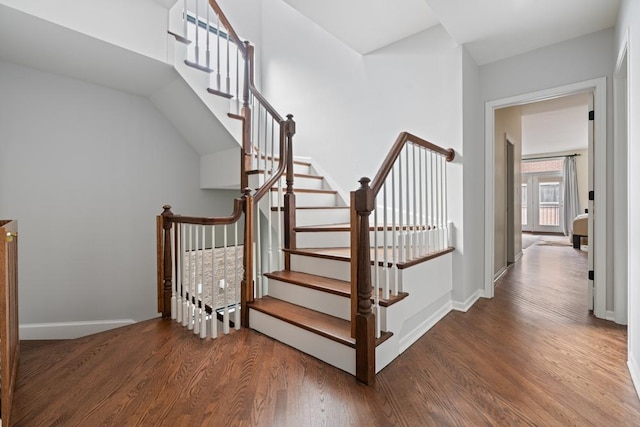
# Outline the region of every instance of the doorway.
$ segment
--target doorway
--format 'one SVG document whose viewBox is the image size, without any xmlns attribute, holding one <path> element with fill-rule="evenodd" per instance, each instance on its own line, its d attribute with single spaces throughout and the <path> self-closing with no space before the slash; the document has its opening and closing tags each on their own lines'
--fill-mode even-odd
<svg viewBox="0 0 640 427">
<path fill-rule="evenodd" d="M 597 79 L 488 102 L 485 105 L 485 150 L 486 154 L 485 173 L 485 187 L 487 203 L 485 205 L 485 258 L 484 297 L 493 297 L 495 257 L 495 245 L 494 224 L 496 209 L 496 177 L 501 175 L 496 171 L 495 158 L 495 114 L 498 109 L 522 105 L 533 102 L 584 92 L 593 92 L 595 111 L 594 160 L 595 161 L 593 187 L 589 190 L 594 192 L 595 206 L 606 207 L 606 95 L 606 78 Z M 589 241 L 590 251 L 594 257 L 594 313 L 597 317 L 606 318 L 606 253 L 605 249 L 606 235 L 606 217 L 604 211 L 600 215 L 594 215 L 594 232 Z M 562 183 L 546 181 L 550 188 L 557 186 L 561 187 Z M 585 279 L 585 286 L 590 286 Z M 521 187 L 517 187 L 520 194 Z"/>
</svg>

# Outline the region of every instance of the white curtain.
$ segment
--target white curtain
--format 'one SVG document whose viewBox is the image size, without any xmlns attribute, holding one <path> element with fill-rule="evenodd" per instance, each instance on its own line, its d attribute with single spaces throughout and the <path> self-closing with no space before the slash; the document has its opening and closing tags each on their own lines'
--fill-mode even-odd
<svg viewBox="0 0 640 427">
<path fill-rule="evenodd" d="M 573 230 L 573 220 L 580 212 L 579 208 L 578 189 L 578 185 L 575 156 L 569 156 L 564 159 L 563 169 L 564 189 L 564 220 L 563 229 L 565 235 L 570 235 Z"/>
</svg>

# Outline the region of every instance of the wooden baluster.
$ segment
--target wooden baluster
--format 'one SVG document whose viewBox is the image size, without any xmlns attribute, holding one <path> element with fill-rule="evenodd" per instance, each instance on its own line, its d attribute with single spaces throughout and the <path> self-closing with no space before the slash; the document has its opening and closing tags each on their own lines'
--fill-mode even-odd
<svg viewBox="0 0 640 427">
<path fill-rule="evenodd" d="M 296 249 L 296 238 L 294 229 L 296 225 L 296 204 L 295 195 L 293 187 L 294 183 L 293 141 L 293 137 L 296 131 L 295 121 L 293 119 L 293 115 L 288 114 L 285 124 L 285 135 L 287 140 L 286 151 L 286 160 L 287 164 L 286 177 L 286 192 L 284 196 L 284 245 L 286 249 Z M 285 270 L 290 270 L 290 253 L 285 254 Z M 284 153 L 280 153 L 281 158 Z"/>
<path fill-rule="evenodd" d="M 245 226 L 244 245 L 244 256 L 243 264 L 244 270 L 241 293 L 241 303 L 242 327 L 249 327 L 249 319 L 247 303 L 254 301 L 253 264 L 253 212 L 254 206 L 250 188 L 245 188 L 243 197 L 244 203 Z"/>
<path fill-rule="evenodd" d="M 375 206 L 375 198 L 373 192 L 369 186 L 370 179 L 365 177 L 360 180 L 361 186 L 355 193 L 354 201 L 358 219 L 358 229 L 357 290 L 356 337 L 356 376 L 357 380 L 366 384 L 373 384 L 375 380 L 375 316 L 372 311 L 371 294 L 371 266 L 369 228 L 369 217 Z"/>
<path fill-rule="evenodd" d="M 172 224 L 171 219 L 173 216 L 170 205 L 164 205 L 162 214 L 164 235 L 163 248 L 163 296 L 162 317 L 166 318 L 171 316 L 172 277 L 172 265 L 171 261 L 172 257 L 171 250 L 171 234 Z"/>
</svg>

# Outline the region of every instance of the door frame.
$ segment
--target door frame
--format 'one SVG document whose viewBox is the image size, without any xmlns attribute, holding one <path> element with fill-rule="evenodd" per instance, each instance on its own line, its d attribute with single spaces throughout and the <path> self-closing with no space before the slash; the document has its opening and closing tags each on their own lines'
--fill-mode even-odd
<svg viewBox="0 0 640 427">
<path fill-rule="evenodd" d="M 606 77 L 599 78 L 486 102 L 485 108 L 485 251 L 484 285 L 483 297 L 491 299 L 494 295 L 493 261 L 494 253 L 494 212 L 495 196 L 494 192 L 495 180 L 494 176 L 495 170 L 495 110 L 502 108 L 524 104 L 584 92 L 593 92 L 594 96 L 595 121 L 594 148 L 594 181 L 595 203 L 603 213 L 594 216 L 596 230 L 592 240 L 600 246 L 599 250 L 593 244 L 594 262 L 594 316 L 601 318 L 606 318 L 606 220 L 607 195 L 606 190 L 607 179 L 606 142 L 607 108 L 606 101 Z"/>
</svg>

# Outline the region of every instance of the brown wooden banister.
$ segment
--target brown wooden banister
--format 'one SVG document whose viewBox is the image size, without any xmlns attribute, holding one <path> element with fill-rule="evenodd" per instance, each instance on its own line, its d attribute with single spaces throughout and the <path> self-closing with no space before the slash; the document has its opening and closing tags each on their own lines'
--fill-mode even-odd
<svg viewBox="0 0 640 427">
<path fill-rule="evenodd" d="M 376 207 L 376 198 L 408 143 L 422 148 L 443 157 L 448 163 L 454 159 L 455 153 L 453 149 L 445 149 L 407 132 L 401 132 L 397 138 L 373 180 L 365 177 L 360 180 L 361 187 L 351 194 L 351 301 L 352 336 L 356 339 L 356 379 L 366 384 L 373 384 L 375 380 L 375 347 L 376 343 L 375 314 L 372 310 L 372 290 L 375 286 L 378 294 L 377 285 L 372 284 L 371 269 L 371 249 L 369 220 Z M 408 208 L 409 202 L 403 207 L 400 201 L 397 211 L 393 200 L 391 210 L 396 212 L 402 226 L 402 217 L 410 218 L 411 212 Z M 413 218 L 415 222 L 416 200 L 416 173 L 413 169 Z M 406 177 L 398 176 L 399 189 L 398 193 L 399 201 L 403 197 L 401 186 Z M 446 188 L 446 179 L 438 183 Z M 392 248 L 400 244 L 392 240 Z M 414 150 L 413 165 L 415 169 L 416 159 Z M 404 229 L 395 223 L 392 228 Z M 427 225 L 420 229 L 431 230 Z M 409 186 L 409 179 L 407 174 L 406 185 Z M 440 212 L 442 217 L 446 217 L 446 213 Z M 408 164 L 409 155 L 407 151 L 406 158 Z M 443 166 L 438 171 L 443 174 Z M 386 204 L 383 211 L 388 212 Z M 381 229 L 387 229 L 387 223 Z M 422 169 L 419 176 L 422 180 Z M 407 172 L 409 165 L 403 170 Z M 375 224 L 376 229 L 381 228 Z"/>
<path fill-rule="evenodd" d="M 220 7 L 215 0 L 209 0 L 209 4 L 214 10 L 218 16 L 221 22 L 227 30 L 230 36 L 232 41 L 237 45 L 239 50 L 246 56 L 247 52 L 243 42 L 238 35 L 232 26 L 224 13 Z"/>
<path fill-rule="evenodd" d="M 393 145 L 374 178 L 371 182 L 371 188 L 376 195 L 378 194 L 384 182 L 391 170 L 397 158 L 408 141 L 410 142 L 434 152 L 444 155 L 447 161 L 450 162 L 455 158 L 455 152 L 452 148 L 446 149 L 441 147 L 407 132 L 401 132 L 396 139 Z"/>
<path fill-rule="evenodd" d="M 232 224 L 239 220 L 244 210 L 244 198 L 236 198 L 234 201 L 234 208 L 233 212 L 230 216 L 222 217 L 195 217 L 189 216 L 173 215 L 170 211 L 171 206 L 166 205 L 162 208 L 169 212 L 166 216 L 166 221 L 170 223 L 196 224 L 199 225 L 219 225 Z"/>
</svg>

